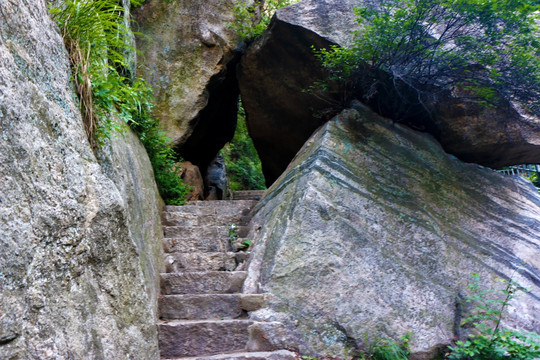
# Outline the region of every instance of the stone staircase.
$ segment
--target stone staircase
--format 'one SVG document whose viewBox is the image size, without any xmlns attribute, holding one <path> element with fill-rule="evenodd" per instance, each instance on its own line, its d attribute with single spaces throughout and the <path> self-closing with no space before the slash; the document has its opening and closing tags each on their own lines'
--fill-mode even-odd
<svg viewBox="0 0 540 360">
<path fill-rule="evenodd" d="M 161 359 L 191 359 L 206 360 L 217 359 L 257 360 L 261 359 L 288 360 L 295 359 L 294 353 L 269 347 L 267 343 L 253 338 L 257 333 L 248 329 L 257 322 L 248 319 L 247 312 L 257 310 L 263 306 L 265 297 L 261 294 L 241 294 L 242 286 L 247 274 L 244 270 L 244 263 L 247 257 L 245 238 L 250 211 L 258 200 L 232 200 L 230 201 L 204 201 L 190 202 L 184 206 L 167 206 L 163 214 L 165 259 L 167 273 L 161 274 L 160 319 L 158 324 Z"/>
<path fill-rule="evenodd" d="M 234 200 L 259 200 L 264 196 L 265 192 L 265 190 L 248 190 L 246 191 L 242 191 L 234 192 L 232 198 Z"/>
</svg>

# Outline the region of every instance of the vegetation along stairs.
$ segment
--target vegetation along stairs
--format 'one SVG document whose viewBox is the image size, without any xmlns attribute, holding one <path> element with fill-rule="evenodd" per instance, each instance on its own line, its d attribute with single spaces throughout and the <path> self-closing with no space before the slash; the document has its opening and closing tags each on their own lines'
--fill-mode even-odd
<svg viewBox="0 0 540 360">
<path fill-rule="evenodd" d="M 223 359 L 239 359 L 246 360 L 273 359 L 277 360 L 294 359 L 294 354 L 288 351 L 272 348 L 268 343 L 255 338 L 260 335 L 249 328 L 257 322 L 248 319 L 247 312 L 257 310 L 263 306 L 264 294 L 241 294 L 242 286 L 247 274 L 244 269 L 249 244 L 244 237 L 247 233 L 247 225 L 250 219 L 249 213 L 258 200 L 229 200 L 227 201 L 201 201 L 189 202 L 183 206 L 167 206 L 163 214 L 165 260 L 167 273 L 161 274 L 160 319 L 158 324 L 159 334 L 160 354 L 162 359 L 196 359 L 200 360 Z"/>
</svg>

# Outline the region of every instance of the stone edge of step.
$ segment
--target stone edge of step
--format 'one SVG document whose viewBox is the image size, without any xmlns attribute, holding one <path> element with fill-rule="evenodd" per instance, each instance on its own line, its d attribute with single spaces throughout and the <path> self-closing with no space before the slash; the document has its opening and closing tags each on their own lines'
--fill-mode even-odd
<svg viewBox="0 0 540 360">
<path fill-rule="evenodd" d="M 296 354 L 290 351 L 286 350 L 276 350 L 278 351 L 266 352 L 248 352 L 236 353 L 222 354 L 207 356 L 192 357 L 172 358 L 162 358 L 162 360 L 232 360 L 236 359 L 241 360 L 264 359 L 287 360 L 292 360 L 296 359 Z"/>
</svg>

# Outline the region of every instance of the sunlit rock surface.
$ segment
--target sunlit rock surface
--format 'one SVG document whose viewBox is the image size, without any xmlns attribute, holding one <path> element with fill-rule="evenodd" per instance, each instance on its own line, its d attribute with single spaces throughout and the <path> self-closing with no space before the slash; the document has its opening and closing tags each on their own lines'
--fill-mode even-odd
<svg viewBox="0 0 540 360">
<path fill-rule="evenodd" d="M 496 277 L 511 278 L 532 291 L 513 300 L 505 320 L 507 325 L 526 330 L 540 331 L 540 197 L 533 185 L 521 178 L 506 176 L 476 165 L 466 164 L 447 154 L 431 136 L 414 131 L 376 115 L 362 105 L 356 105 L 356 110 L 347 110 L 320 128 L 303 147 L 286 171 L 267 192 L 257 207 L 249 237 L 255 243 L 245 287 L 246 292 L 271 294 L 273 299 L 267 309 L 251 313 L 252 319 L 285 322 L 295 340 L 288 340 L 308 353 L 342 356 L 374 337 L 399 337 L 412 331 L 412 349 L 416 359 L 431 358 L 440 348 L 467 331 L 458 325 L 470 312 L 472 305 L 464 302 L 471 273 L 480 273 L 483 286 L 501 288 Z"/>
</svg>

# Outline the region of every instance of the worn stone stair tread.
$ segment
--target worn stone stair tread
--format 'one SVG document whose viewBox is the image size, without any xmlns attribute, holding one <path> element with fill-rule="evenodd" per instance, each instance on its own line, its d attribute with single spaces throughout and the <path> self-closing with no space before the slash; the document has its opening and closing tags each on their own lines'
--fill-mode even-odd
<svg viewBox="0 0 540 360">
<path fill-rule="evenodd" d="M 186 253 L 191 252 L 223 252 L 230 247 L 230 239 L 215 239 L 203 237 L 190 236 L 190 237 L 163 238 L 162 242 L 164 253 L 177 253 L 182 252 Z"/>
<path fill-rule="evenodd" d="M 180 206 L 170 205 L 165 206 L 165 211 L 183 211 L 182 208 L 195 207 L 206 207 L 211 208 L 234 207 L 246 209 L 252 208 L 258 201 L 256 200 L 215 200 L 213 201 L 190 201 L 185 204 Z"/>
<path fill-rule="evenodd" d="M 259 200 L 265 195 L 266 191 L 267 190 L 247 190 L 245 191 L 238 191 L 233 193 L 233 199 L 236 200 Z"/>
<path fill-rule="evenodd" d="M 197 236 L 202 237 L 211 238 L 228 239 L 229 237 L 230 226 L 229 225 L 225 226 L 208 226 L 204 227 L 184 226 L 163 226 L 164 238 L 183 238 L 184 236 L 189 237 Z M 240 225 L 236 224 L 236 233 L 240 236 L 245 236 L 248 231 L 248 227 L 244 225 Z"/>
<path fill-rule="evenodd" d="M 163 295 L 180 294 L 195 294 L 228 293 L 240 293 L 244 281 L 247 275 L 246 271 L 199 271 L 197 272 L 167 273 L 161 274 L 161 290 Z"/>
<path fill-rule="evenodd" d="M 251 218 L 251 216 L 244 211 L 240 212 L 230 211 L 211 212 L 202 210 L 198 211 L 195 207 L 191 212 L 174 212 L 168 211 L 162 213 L 162 224 L 166 226 L 228 226 L 234 224 L 244 225 L 248 223 Z M 209 208 L 201 208 L 207 210 Z"/>
<path fill-rule="evenodd" d="M 242 286 L 247 275 L 246 271 L 232 271 L 241 268 L 249 253 L 244 251 L 235 252 L 227 250 L 246 250 L 242 241 L 246 240 L 251 209 L 256 205 L 257 200 L 235 200 L 231 201 L 193 202 L 181 207 L 167 206 L 162 215 L 164 235 L 163 245 L 165 252 L 166 273 L 161 274 L 161 294 L 159 298 L 159 315 L 158 328 L 160 355 L 162 359 L 233 360 L 295 360 L 295 354 L 286 350 L 274 351 L 280 348 L 267 341 L 265 336 L 269 323 L 259 323 L 247 318 L 247 313 L 264 307 L 267 297 L 263 294 L 241 294 Z M 232 224 L 238 225 L 235 242 L 231 244 L 229 229 Z M 245 197 L 260 196 L 261 194 L 245 193 Z"/>
<path fill-rule="evenodd" d="M 168 358 L 162 360 L 292 360 L 296 359 L 295 353 L 285 350 L 277 350 L 279 351 L 267 352 L 247 352 L 237 353 L 221 354 L 209 356 L 186 357 L 178 358 Z"/>
<path fill-rule="evenodd" d="M 255 322 L 248 320 L 227 319 L 229 320 L 180 320 L 162 321 L 158 322 L 159 336 L 159 345 L 161 357 L 181 357 L 214 355 L 222 353 L 242 352 L 246 351 L 249 336 L 247 328 Z"/>
<path fill-rule="evenodd" d="M 260 294 L 237 294 L 199 294 L 167 295 L 161 296 L 159 300 L 159 305 L 160 317 L 164 319 L 183 319 L 187 320 L 206 319 L 237 318 L 245 314 L 246 311 L 254 311 L 259 309 L 263 306 L 264 300 L 264 295 Z"/>
<path fill-rule="evenodd" d="M 236 257 L 236 253 L 232 252 L 179 252 L 166 254 L 165 259 L 166 271 L 170 273 L 176 273 L 190 271 L 190 272 L 201 271 L 232 271 L 237 267 Z"/>
</svg>

